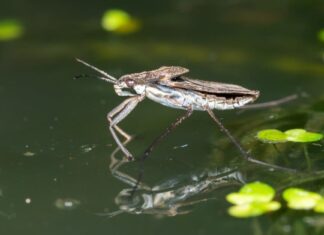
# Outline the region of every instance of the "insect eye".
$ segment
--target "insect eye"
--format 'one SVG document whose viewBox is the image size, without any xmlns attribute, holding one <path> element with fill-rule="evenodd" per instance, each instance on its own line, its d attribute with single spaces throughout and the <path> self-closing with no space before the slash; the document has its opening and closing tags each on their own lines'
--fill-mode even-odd
<svg viewBox="0 0 324 235">
<path fill-rule="evenodd" d="M 125 82 L 128 87 L 133 87 L 135 83 L 133 79 L 127 79 Z"/>
<path fill-rule="evenodd" d="M 179 82 L 183 82 L 185 80 L 180 76 L 175 77 L 171 78 L 171 81 Z"/>
</svg>

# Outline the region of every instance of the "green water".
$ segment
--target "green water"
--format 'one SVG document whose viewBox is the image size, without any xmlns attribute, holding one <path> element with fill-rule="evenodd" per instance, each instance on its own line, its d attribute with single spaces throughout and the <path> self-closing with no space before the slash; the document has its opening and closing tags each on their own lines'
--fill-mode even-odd
<svg viewBox="0 0 324 235">
<path fill-rule="evenodd" d="M 308 170 L 302 144 L 278 144 L 279 152 L 271 145 L 262 144 L 254 138 L 258 130 L 269 128 L 284 130 L 292 128 L 305 128 L 311 131 L 324 133 L 324 44 L 316 36 L 323 27 L 324 7 L 323 1 L 213 1 L 183 0 L 154 2 L 150 1 L 18 1 L 2 2 L 0 9 L 1 19 L 12 18 L 20 21 L 24 29 L 22 37 L 9 41 L 0 41 L 0 125 L 1 129 L 0 168 L 0 234 L 188 234 L 323 234 L 323 216 L 312 212 L 294 212 L 285 208 L 275 213 L 252 219 L 238 219 L 230 217 L 227 212 L 229 205 L 225 199 L 227 193 L 237 191 L 243 183 L 258 180 L 268 183 L 280 190 L 292 185 L 323 193 L 323 141 L 306 145 L 312 162 Z M 273 170 L 243 161 L 238 151 L 220 131 L 206 113 L 196 112 L 161 143 L 144 163 L 143 182 L 148 186 L 137 191 L 132 199 L 125 197 L 139 173 L 139 165 L 135 162 L 122 164 L 117 174 L 110 169 L 123 158 L 120 152 L 116 154 L 116 162 L 111 160 L 116 145 L 108 129 L 106 114 L 125 99 L 116 95 L 111 84 L 95 79 L 72 79 L 77 74 L 97 74 L 75 61 L 75 56 L 84 59 L 117 77 L 124 74 L 157 68 L 163 65 L 178 65 L 190 68 L 190 76 L 199 79 L 233 83 L 262 91 L 258 102 L 269 101 L 297 93 L 301 98 L 281 106 L 259 110 L 238 111 L 220 111 L 216 113 L 247 150 L 258 159 L 270 163 L 298 169 L 303 173 L 292 174 Z M 183 112 L 165 107 L 145 99 L 120 125 L 136 138 L 126 147 L 138 158 L 152 141 Z M 137 17 L 143 25 L 138 32 L 127 35 L 119 35 L 101 30 L 100 22 L 103 12 L 110 8 L 120 8 Z M 320 171 L 316 177 L 311 174 L 315 171 Z"/>
</svg>

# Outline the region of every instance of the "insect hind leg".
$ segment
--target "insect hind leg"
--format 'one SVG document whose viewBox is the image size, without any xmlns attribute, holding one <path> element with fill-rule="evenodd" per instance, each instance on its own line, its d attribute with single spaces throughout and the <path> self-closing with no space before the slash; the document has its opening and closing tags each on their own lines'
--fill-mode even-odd
<svg viewBox="0 0 324 235">
<path fill-rule="evenodd" d="M 258 109 L 274 107 L 279 105 L 287 103 L 299 98 L 301 96 L 297 94 L 293 94 L 279 99 L 266 102 L 262 103 L 250 104 L 243 106 L 237 108 L 241 110 L 254 109 Z"/>
<path fill-rule="evenodd" d="M 275 165 L 268 163 L 255 159 L 246 151 L 243 148 L 238 141 L 221 122 L 215 115 L 211 109 L 206 108 L 206 110 L 215 123 L 216 122 L 219 127 L 223 133 L 225 133 L 231 141 L 238 149 L 246 161 L 248 161 L 265 167 L 269 167 L 274 169 L 286 171 L 295 173 L 297 171 L 294 169 L 288 168 Z"/>
</svg>

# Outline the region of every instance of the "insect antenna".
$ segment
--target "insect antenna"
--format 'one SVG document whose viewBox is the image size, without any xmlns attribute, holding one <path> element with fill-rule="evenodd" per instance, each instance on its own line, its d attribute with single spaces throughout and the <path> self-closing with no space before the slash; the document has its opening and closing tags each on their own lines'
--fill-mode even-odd
<svg viewBox="0 0 324 235">
<path fill-rule="evenodd" d="M 116 84 L 117 79 L 114 77 L 94 66 L 89 64 L 86 62 L 80 59 L 76 58 L 77 61 L 94 70 L 103 75 L 105 76 L 103 77 L 97 76 L 97 78 L 98 78 L 105 81 Z M 84 77 L 86 76 L 82 76 L 80 77 Z M 74 77 L 77 78 L 79 77 Z"/>
<path fill-rule="evenodd" d="M 113 81 L 109 80 L 105 77 L 95 75 L 83 74 L 78 74 L 80 75 L 76 75 L 72 78 L 76 80 L 78 79 L 85 78 L 95 78 L 110 82 L 110 83 L 114 83 L 115 85 L 116 81 Z"/>
</svg>

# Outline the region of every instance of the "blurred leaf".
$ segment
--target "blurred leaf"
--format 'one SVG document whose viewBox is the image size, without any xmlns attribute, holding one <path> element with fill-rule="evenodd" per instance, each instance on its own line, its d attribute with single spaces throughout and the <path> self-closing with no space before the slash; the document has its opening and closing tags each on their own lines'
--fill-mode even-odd
<svg viewBox="0 0 324 235">
<path fill-rule="evenodd" d="M 318 201 L 322 198 L 321 195 L 316 193 L 297 188 L 287 188 L 283 193 L 283 197 L 288 203 L 288 207 L 292 209 L 300 210 L 305 209 L 310 209 L 314 208 Z"/>
<path fill-rule="evenodd" d="M 228 211 L 231 216 L 242 218 L 256 216 L 272 211 L 277 210 L 281 207 L 279 202 L 271 201 L 275 194 L 275 190 L 270 186 L 266 184 L 259 182 L 254 182 L 245 185 L 241 188 L 239 192 L 227 194 L 226 200 L 236 205 L 231 207 L 230 207 Z"/>
<path fill-rule="evenodd" d="M 139 30 L 140 26 L 140 25 L 139 21 L 131 16 L 126 12 L 122 10 L 118 9 L 110 9 L 112 10 L 107 10 L 104 14 L 102 18 L 102 26 L 105 30 L 117 33 L 124 34 L 128 34 L 133 33 Z"/>
<path fill-rule="evenodd" d="M 314 211 L 320 213 L 324 213 L 324 199 L 323 198 L 317 202 L 315 208 L 314 206 Z"/>
<path fill-rule="evenodd" d="M 254 201 L 254 196 L 252 195 L 245 194 L 234 192 L 236 193 L 231 193 L 226 196 L 226 200 L 231 203 L 237 205 L 241 205 L 250 203 Z"/>
<path fill-rule="evenodd" d="M 287 134 L 287 139 L 288 141 L 297 142 L 313 142 L 321 140 L 323 137 L 323 135 L 319 133 L 309 132 L 303 129 L 293 129 L 285 131 L 286 136 Z"/>
<path fill-rule="evenodd" d="M 19 21 L 12 19 L 6 19 L 8 20 L 4 20 L 0 21 L 0 41 L 7 41 L 12 40 L 18 38 L 22 35 L 23 31 L 23 27 Z"/>
<path fill-rule="evenodd" d="M 320 29 L 322 30 L 319 30 L 318 35 L 318 39 L 322 42 L 324 42 L 324 29 Z"/>
<path fill-rule="evenodd" d="M 254 197 L 254 201 L 257 202 L 267 202 L 272 200 L 275 194 L 275 190 L 270 186 L 264 183 L 260 182 L 252 182 L 254 183 L 250 183 L 243 186 L 239 192 L 240 194 L 251 195 Z"/>
<path fill-rule="evenodd" d="M 281 206 L 279 202 L 273 201 L 269 201 L 271 202 L 255 202 L 246 204 L 238 205 L 233 206 L 229 208 L 228 212 L 231 216 L 240 218 L 244 218 L 258 216 L 268 212 L 279 210 Z"/>
<path fill-rule="evenodd" d="M 276 58 L 272 63 L 275 68 L 287 72 L 291 74 L 293 73 L 298 74 L 303 74 L 309 76 L 310 74 L 319 76 L 323 77 L 324 73 L 324 67 L 322 62 L 316 61 L 311 61 L 311 62 L 304 59 L 300 59 L 292 56 L 280 56 L 280 58 Z"/>
<path fill-rule="evenodd" d="M 324 213 L 324 200 L 323 198 L 318 201 L 317 202 L 315 208 L 314 206 L 314 211 L 320 213 Z"/>
<path fill-rule="evenodd" d="M 285 142 L 287 141 L 286 136 L 286 134 L 279 130 L 275 129 L 264 129 L 266 130 L 259 131 L 257 134 L 257 138 L 261 141 L 267 143 L 280 143 Z"/>
<path fill-rule="evenodd" d="M 251 203 L 249 204 L 236 205 L 229 208 L 228 212 L 231 216 L 241 218 L 245 218 L 262 215 L 264 212 L 261 207 L 253 206 Z"/>
<path fill-rule="evenodd" d="M 275 190 L 270 186 L 261 182 L 252 182 L 254 183 L 250 183 L 243 186 L 238 193 L 232 193 L 227 195 L 226 199 L 230 202 L 237 205 L 254 202 L 268 202 L 272 200 L 275 194 Z"/>
</svg>

